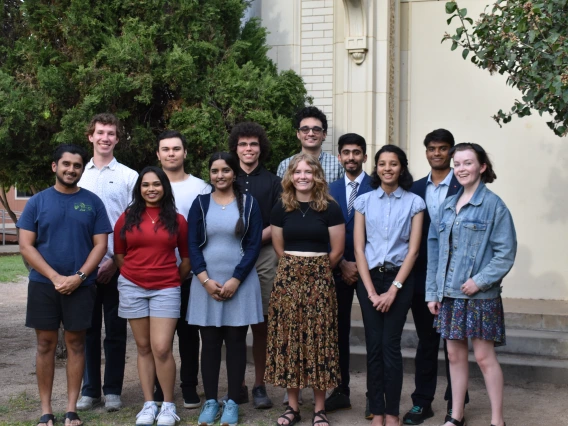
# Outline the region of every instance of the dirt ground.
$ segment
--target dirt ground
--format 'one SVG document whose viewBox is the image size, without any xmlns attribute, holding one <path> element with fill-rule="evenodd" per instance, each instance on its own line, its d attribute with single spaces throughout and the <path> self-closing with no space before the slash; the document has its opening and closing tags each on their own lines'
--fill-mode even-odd
<svg viewBox="0 0 568 426">
<path fill-rule="evenodd" d="M 35 374 L 35 333 L 24 326 L 27 286 L 27 279 L 17 283 L 0 284 L 2 294 L 0 305 L 0 425 L 35 425 L 40 415 L 38 395 Z M 568 387 L 529 383 L 519 385 L 505 385 L 505 418 L 509 426 L 526 426 L 550 424 L 568 426 L 568 416 L 566 409 L 568 398 Z M 127 363 L 123 393 L 124 409 L 117 413 L 106 414 L 101 408 L 80 415 L 87 425 L 132 425 L 143 401 L 136 369 L 136 348 L 130 333 L 127 351 Z M 331 425 L 367 425 L 371 423 L 363 418 L 365 403 L 366 379 L 364 372 L 352 372 L 351 397 L 353 409 L 330 414 Z M 482 380 L 472 380 L 470 387 L 471 402 L 465 410 L 468 426 L 488 426 L 490 422 L 490 411 L 488 397 Z M 268 386 L 268 393 L 277 404 L 270 410 L 254 410 L 251 403 L 241 405 L 240 424 L 261 425 L 274 425 L 284 406 L 280 404 L 284 390 Z M 63 362 L 59 362 L 56 369 L 53 396 L 53 405 L 57 416 L 60 420 L 65 409 L 66 395 L 65 366 Z M 423 424 L 426 426 L 436 426 L 442 424 L 445 408 L 443 397 L 446 379 L 440 378 L 436 398 L 433 405 L 436 416 Z M 401 403 L 402 414 L 411 407 L 410 395 L 413 390 L 413 376 L 406 374 Z M 302 425 L 309 425 L 313 408 L 311 401 L 311 392 L 304 391 L 306 402 L 301 409 Z M 188 410 L 178 408 L 182 426 L 196 424 L 198 410 Z M 226 393 L 226 376 L 223 368 L 219 393 Z M 247 368 L 247 382 L 252 385 L 253 368 L 250 364 Z M 181 393 L 177 387 L 176 392 L 178 407 L 182 407 Z M 199 391 L 203 400 L 203 389 L 199 387 Z"/>
</svg>

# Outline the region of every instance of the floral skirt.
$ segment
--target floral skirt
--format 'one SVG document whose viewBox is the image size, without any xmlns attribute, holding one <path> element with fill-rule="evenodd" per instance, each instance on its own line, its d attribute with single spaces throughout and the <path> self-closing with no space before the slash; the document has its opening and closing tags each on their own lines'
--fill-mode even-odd
<svg viewBox="0 0 568 426">
<path fill-rule="evenodd" d="M 303 257 L 284 254 L 280 259 L 270 299 L 268 314 L 268 336 L 265 381 L 278 386 L 289 388 L 299 388 L 312 387 L 319 390 L 324 390 L 336 387 L 339 381 L 339 364 L 337 310 L 336 293 L 328 256 Z"/>
<path fill-rule="evenodd" d="M 447 297 L 443 299 L 441 308 L 439 314 L 434 321 L 434 326 L 444 339 L 457 340 L 463 340 L 469 338 L 477 338 L 495 342 L 495 346 L 501 346 L 506 344 L 504 316 L 502 301 L 501 296 L 494 299 L 457 299 Z"/>
</svg>

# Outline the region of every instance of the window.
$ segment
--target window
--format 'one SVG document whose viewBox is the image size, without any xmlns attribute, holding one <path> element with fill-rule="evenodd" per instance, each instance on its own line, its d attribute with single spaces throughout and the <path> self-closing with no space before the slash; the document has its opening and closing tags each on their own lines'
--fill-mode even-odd
<svg viewBox="0 0 568 426">
<path fill-rule="evenodd" d="M 21 190 L 16 187 L 15 188 L 15 192 L 16 194 L 15 199 L 19 200 L 20 199 L 28 199 L 34 195 L 31 191 Z"/>
</svg>

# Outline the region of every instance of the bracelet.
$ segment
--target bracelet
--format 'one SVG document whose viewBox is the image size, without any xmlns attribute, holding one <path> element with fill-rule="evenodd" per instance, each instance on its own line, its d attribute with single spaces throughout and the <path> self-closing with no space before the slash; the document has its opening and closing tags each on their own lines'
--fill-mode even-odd
<svg viewBox="0 0 568 426">
<path fill-rule="evenodd" d="M 204 285 L 211 279 L 209 277 L 202 282 L 202 286 L 206 286 Z"/>
<path fill-rule="evenodd" d="M 378 294 L 371 294 L 373 295 L 369 295 L 368 298 L 369 300 L 374 296 Z"/>
</svg>

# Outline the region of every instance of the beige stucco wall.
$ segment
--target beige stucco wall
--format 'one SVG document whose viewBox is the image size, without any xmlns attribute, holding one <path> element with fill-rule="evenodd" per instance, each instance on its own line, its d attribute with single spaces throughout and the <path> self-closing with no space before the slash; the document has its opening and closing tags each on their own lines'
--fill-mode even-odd
<svg viewBox="0 0 568 426">
<path fill-rule="evenodd" d="M 428 131 L 442 127 L 452 131 L 457 142 L 471 141 L 479 143 L 490 153 L 498 178 L 490 187 L 506 202 L 514 218 L 518 239 L 518 255 L 514 268 L 504 282 L 504 295 L 508 297 L 568 300 L 568 139 L 556 137 L 546 126 L 545 119 L 537 115 L 515 120 L 501 128 L 489 117 L 501 108 L 506 111 L 521 93 L 505 85 L 505 76 L 493 76 L 461 58 L 461 51 L 450 52 L 450 43 L 439 44 L 446 29 L 445 1 L 408 1 L 401 6 L 403 75 L 408 76 L 401 98 L 401 127 L 405 136 L 401 143 L 408 146 L 411 171 L 418 179 L 428 172 L 422 141 Z M 459 0 L 460 7 L 467 7 L 470 16 L 474 17 L 482 12 L 487 1 Z"/>
<path fill-rule="evenodd" d="M 474 141 L 485 147 L 493 160 L 499 179 L 489 187 L 503 198 L 512 212 L 517 230 L 519 249 L 515 267 L 504 282 L 504 296 L 509 297 L 568 300 L 568 140 L 556 137 L 538 115 L 514 120 L 501 129 L 490 117 L 499 109 L 507 110 L 521 93 L 506 86 L 504 76 L 492 76 L 461 58 L 460 52 L 451 52 L 449 43 L 440 44 L 446 26 L 445 1 L 423 0 L 402 0 L 398 3 L 391 0 L 361 0 L 366 12 L 369 53 L 361 66 L 355 66 L 344 47 L 345 13 L 343 0 L 262 0 L 262 23 L 271 31 L 268 41 L 273 47 L 270 54 L 280 69 L 293 69 L 304 76 L 325 75 L 325 83 L 332 83 L 332 90 L 316 90 L 311 82 L 308 87 L 320 96 L 334 99 L 325 106 L 332 119 L 332 128 L 324 149 L 335 152 L 334 143 L 341 134 L 352 131 L 364 135 L 371 146 L 370 159 L 377 148 L 389 139 L 403 147 L 409 155 L 411 171 L 417 179 L 428 173 L 422 141 L 426 133 L 441 126 L 451 130 L 458 141 Z M 329 12 L 333 12 L 333 61 L 326 55 L 323 64 L 316 64 L 310 69 L 302 65 L 302 60 L 310 60 L 304 47 L 322 43 L 328 46 L 329 33 L 314 34 L 313 19 L 301 19 L 307 16 L 326 16 L 324 22 L 331 22 Z M 488 0 L 459 0 L 460 7 L 467 7 L 471 16 L 481 13 Z M 395 69 L 396 88 L 389 87 L 388 73 Z M 395 55 L 389 49 L 390 37 L 394 37 Z M 388 20 L 396 15 L 396 27 Z M 394 131 L 388 129 L 394 121 Z M 392 107 L 393 95 L 397 106 Z"/>
</svg>

